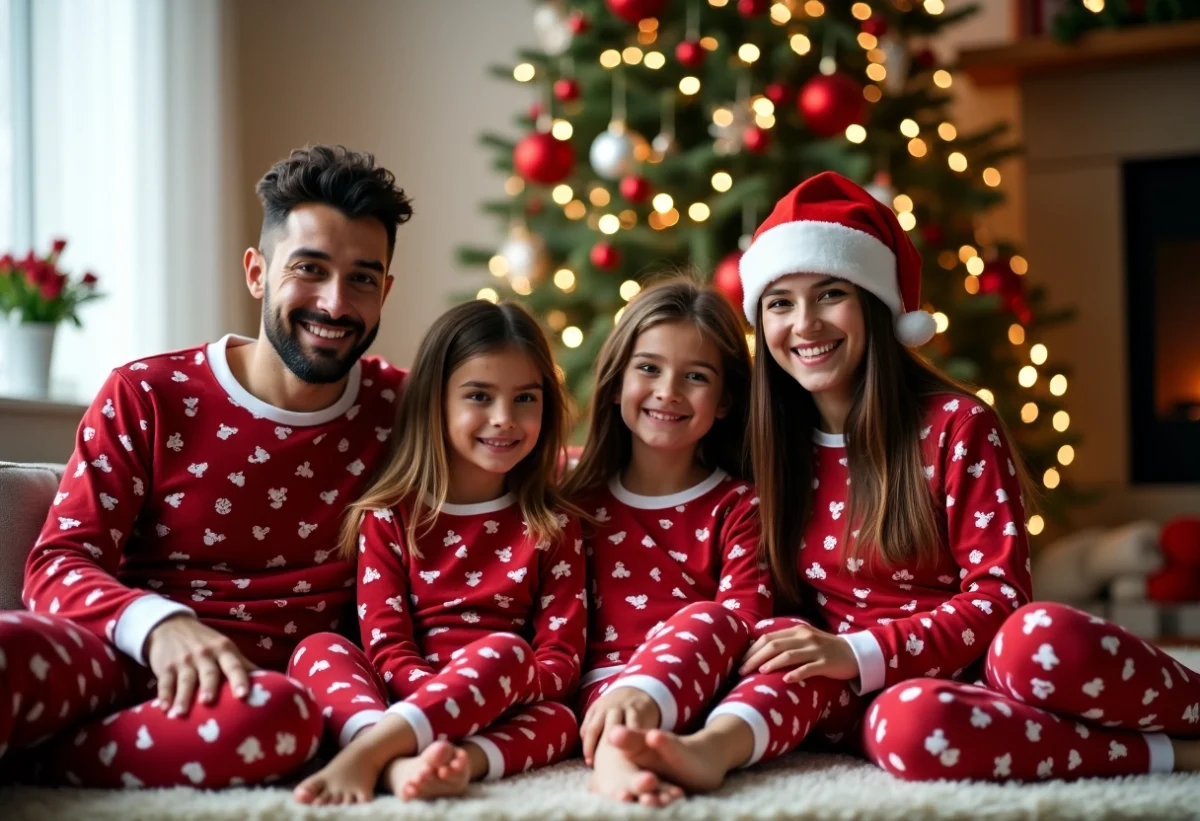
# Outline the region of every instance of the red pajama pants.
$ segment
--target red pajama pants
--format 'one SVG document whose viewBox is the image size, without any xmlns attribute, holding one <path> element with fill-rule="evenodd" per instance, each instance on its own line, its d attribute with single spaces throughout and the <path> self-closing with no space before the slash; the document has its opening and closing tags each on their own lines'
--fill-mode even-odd
<svg viewBox="0 0 1200 821">
<path fill-rule="evenodd" d="M 168 718 L 166 712 L 153 706 L 157 686 L 150 672 L 113 649 L 108 643 L 62 618 L 10 610 L 0 615 L 0 706 L 0 763 L 8 764 L 20 750 L 36 749 L 25 761 L 40 781 L 102 788 L 187 786 L 210 787 L 274 782 L 300 768 L 317 750 L 323 724 L 318 709 L 301 686 L 277 672 L 253 671 L 252 691 L 245 701 L 237 699 L 224 682 L 213 705 L 195 704 L 186 716 Z"/>
<path fill-rule="evenodd" d="M 1035 602 L 1018 609 L 1004 624 L 988 648 L 984 687 L 937 679 L 917 679 L 894 685 L 881 693 L 870 710 L 863 740 L 869 758 L 898 777 L 913 780 L 943 778 L 997 780 L 1069 779 L 1172 771 L 1174 762 L 1169 737 L 1200 738 L 1200 675 L 1116 625 L 1061 604 Z"/>
<path fill-rule="evenodd" d="M 684 607 L 650 634 L 624 667 L 609 668 L 611 674 L 604 676 L 605 668 L 594 670 L 585 679 L 586 684 L 581 688 L 581 716 L 604 693 L 623 687 L 638 689 L 653 698 L 659 708 L 661 730 L 683 731 L 695 725 L 711 701 L 724 689 L 735 664 L 740 661 L 750 643 L 751 633 L 746 623 L 715 602 L 695 602 Z"/>
<path fill-rule="evenodd" d="M 487 781 L 560 761 L 575 751 L 579 727 L 571 710 L 560 702 L 537 702 L 535 656 L 527 641 L 512 633 L 495 633 L 475 641 L 454 653 L 450 662 L 434 675 L 402 684 L 404 699 L 390 705 L 389 689 L 361 649 L 334 633 L 321 633 L 303 639 L 292 656 L 288 674 L 306 686 L 327 720 L 327 728 L 340 746 L 345 746 L 358 732 L 390 713 L 404 718 L 416 734 L 419 752 L 437 739 L 475 743 L 485 754 L 489 764 Z"/>
</svg>

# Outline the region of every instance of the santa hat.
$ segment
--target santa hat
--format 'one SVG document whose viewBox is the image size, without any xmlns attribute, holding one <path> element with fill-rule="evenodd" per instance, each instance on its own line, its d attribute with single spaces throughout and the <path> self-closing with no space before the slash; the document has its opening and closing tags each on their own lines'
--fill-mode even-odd
<svg viewBox="0 0 1200 821">
<path fill-rule="evenodd" d="M 919 308 L 921 257 L 889 206 L 878 201 L 862 187 L 837 174 L 824 171 L 800 184 L 783 198 L 757 230 L 750 245 L 741 258 L 739 266 L 744 295 L 744 313 L 751 324 L 755 323 L 758 304 L 766 288 L 778 278 L 797 273 L 823 274 L 844 279 L 877 296 L 892 311 L 896 336 L 902 344 L 913 347 L 925 344 L 933 337 L 936 325 L 931 315 Z"/>
</svg>

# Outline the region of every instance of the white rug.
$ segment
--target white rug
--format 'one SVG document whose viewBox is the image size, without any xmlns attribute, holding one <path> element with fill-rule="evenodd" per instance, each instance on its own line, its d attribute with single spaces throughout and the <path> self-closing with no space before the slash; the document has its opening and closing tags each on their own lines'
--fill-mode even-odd
<svg viewBox="0 0 1200 821">
<path fill-rule="evenodd" d="M 464 799 L 409 804 L 389 797 L 355 808 L 312 809 L 294 804 L 285 788 L 243 789 L 209 793 L 183 788 L 149 791 L 109 791 L 0 788 L 0 819 L 7 821 L 63 821 L 77 818 L 92 821 L 150 821 L 163 818 L 196 820 L 347 818 L 398 821 L 506 821 L 510 819 L 679 819 L 683 821 L 781 821 L 785 819 L 848 819 L 907 821 L 911 819 L 1040 819 L 1200 819 L 1200 774 L 1144 776 L 1088 781 L 998 785 L 947 781 L 917 784 L 898 781 L 873 765 L 847 757 L 801 753 L 733 777 L 719 793 L 689 799 L 656 811 L 601 799 L 586 792 L 587 768 L 576 761 L 486 786 L 475 785 Z M 1172 651 L 1187 666 L 1200 671 L 1200 650 Z"/>
</svg>

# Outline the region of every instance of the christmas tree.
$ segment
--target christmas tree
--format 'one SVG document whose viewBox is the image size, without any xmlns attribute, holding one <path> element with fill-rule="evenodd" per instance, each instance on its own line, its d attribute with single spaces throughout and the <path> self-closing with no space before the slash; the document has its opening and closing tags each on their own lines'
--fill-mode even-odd
<svg viewBox="0 0 1200 821">
<path fill-rule="evenodd" d="M 1064 399 L 1068 375 L 1050 361 L 1040 334 L 1069 313 L 1047 309 L 1042 289 L 1029 285 L 1028 264 L 1011 242 L 988 235 L 977 217 L 1003 200 L 997 164 L 1016 149 L 1004 141 L 1004 123 L 971 133 L 960 132 L 947 115 L 955 76 L 928 45 L 933 36 L 975 10 L 945 11 L 942 0 L 850 2 L 743 0 L 573 0 L 535 3 L 531 16 L 541 49 L 519 52 L 517 62 L 493 71 L 535 89 L 534 106 L 516 118 L 526 135 L 517 142 L 491 133 L 482 138 L 506 178 L 503 197 L 483 206 L 503 220 L 507 236 L 498 247 L 462 249 L 462 263 L 488 267 L 493 277 L 475 296 L 522 300 L 547 324 L 572 395 L 584 403 L 599 346 L 645 278 L 685 266 L 702 272 L 741 309 L 737 261 L 757 224 L 790 188 L 814 173 L 829 169 L 866 184 L 874 195 L 891 206 L 925 257 L 923 298 L 939 330 L 922 352 L 953 376 L 971 384 L 1009 423 L 1034 474 L 1047 489 L 1038 507 L 1055 518 L 1079 497 L 1060 474 L 1075 456 Z M 1037 516 L 1029 527 L 1036 535 L 1046 524 Z"/>
</svg>

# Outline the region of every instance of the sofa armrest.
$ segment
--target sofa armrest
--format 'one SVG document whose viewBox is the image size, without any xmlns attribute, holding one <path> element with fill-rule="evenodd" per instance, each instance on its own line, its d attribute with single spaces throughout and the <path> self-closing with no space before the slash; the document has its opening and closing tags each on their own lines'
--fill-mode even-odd
<svg viewBox="0 0 1200 821">
<path fill-rule="evenodd" d="M 0 462 L 0 610 L 23 609 L 21 595 L 25 562 L 36 541 L 61 481 L 64 469 L 64 465 Z"/>
</svg>

